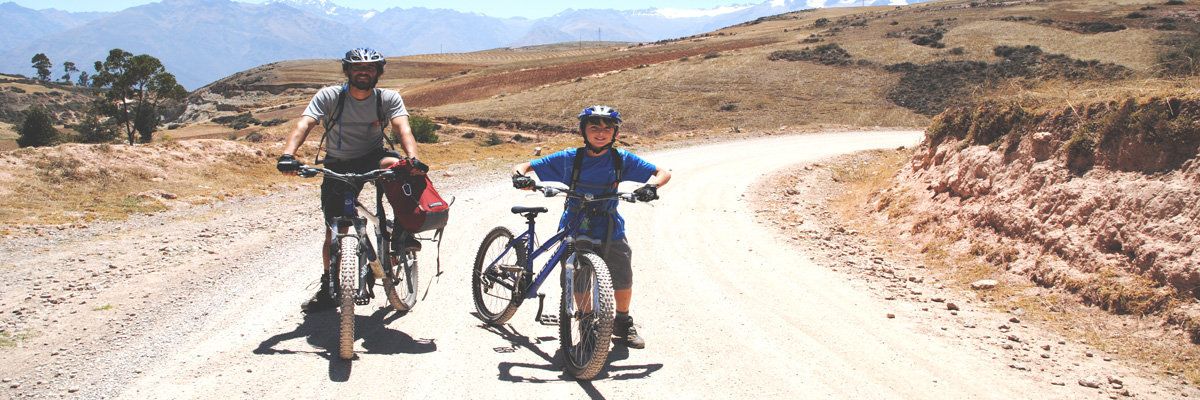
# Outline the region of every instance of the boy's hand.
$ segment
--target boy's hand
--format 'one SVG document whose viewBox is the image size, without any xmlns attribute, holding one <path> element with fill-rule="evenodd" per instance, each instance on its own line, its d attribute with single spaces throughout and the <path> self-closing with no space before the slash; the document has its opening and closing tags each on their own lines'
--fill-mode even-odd
<svg viewBox="0 0 1200 400">
<path fill-rule="evenodd" d="M 512 179 L 513 187 L 519 189 L 526 190 L 534 187 L 535 181 L 531 178 L 525 175 L 521 174 L 513 174 Z"/>
<path fill-rule="evenodd" d="M 644 186 L 635 190 L 633 194 L 636 199 L 641 202 L 647 202 L 658 199 L 660 198 L 657 194 L 657 185 L 653 184 L 648 184 Z"/>
</svg>

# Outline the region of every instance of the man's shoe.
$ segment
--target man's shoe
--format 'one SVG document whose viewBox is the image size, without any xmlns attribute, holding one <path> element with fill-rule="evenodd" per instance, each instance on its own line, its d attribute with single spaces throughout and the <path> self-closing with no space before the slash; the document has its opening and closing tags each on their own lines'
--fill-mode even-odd
<svg viewBox="0 0 1200 400">
<path fill-rule="evenodd" d="M 336 304 L 325 288 L 323 287 L 316 293 L 310 299 L 303 303 L 301 307 L 303 312 L 308 313 L 312 313 L 331 309 L 336 307 Z"/>
<path fill-rule="evenodd" d="M 331 309 L 336 307 L 336 303 L 329 293 L 329 271 L 323 273 L 320 282 L 321 282 L 317 292 L 310 299 L 303 303 L 301 307 L 303 312 L 310 313 Z"/>
<path fill-rule="evenodd" d="M 643 349 L 645 346 L 645 341 L 638 334 L 633 324 L 632 317 L 625 319 L 614 319 L 613 336 L 620 340 L 624 341 L 628 347 L 636 349 Z"/>
</svg>

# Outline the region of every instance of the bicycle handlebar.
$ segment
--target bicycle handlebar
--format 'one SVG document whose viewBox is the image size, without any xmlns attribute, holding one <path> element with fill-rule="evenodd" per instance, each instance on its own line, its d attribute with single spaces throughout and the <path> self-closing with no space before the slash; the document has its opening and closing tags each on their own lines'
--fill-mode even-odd
<svg viewBox="0 0 1200 400">
<path fill-rule="evenodd" d="M 637 200 L 632 193 L 626 192 L 616 192 L 607 194 L 595 195 L 577 191 L 566 188 L 534 185 L 532 189 L 540 192 L 546 197 L 554 197 L 560 194 L 565 194 L 567 197 L 579 199 L 585 202 L 604 201 L 602 200 L 616 199 L 636 204 Z"/>
<path fill-rule="evenodd" d="M 354 184 L 370 181 L 381 178 L 391 178 L 396 176 L 396 171 L 389 169 L 378 169 L 361 174 L 349 173 L 338 173 L 325 168 L 312 167 L 301 165 L 298 170 L 297 175 L 304 178 L 309 178 L 314 177 L 318 174 L 323 174 L 328 177 L 347 183 Z"/>
</svg>

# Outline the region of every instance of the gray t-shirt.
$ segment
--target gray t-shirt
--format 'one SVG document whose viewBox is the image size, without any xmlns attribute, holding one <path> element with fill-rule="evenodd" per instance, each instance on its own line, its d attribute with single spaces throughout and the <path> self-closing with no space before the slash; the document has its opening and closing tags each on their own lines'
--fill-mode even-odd
<svg viewBox="0 0 1200 400">
<path fill-rule="evenodd" d="M 380 128 L 376 109 L 377 101 L 375 91 L 363 101 L 347 94 L 344 107 L 339 121 L 334 121 L 330 129 L 326 134 L 324 146 L 329 158 L 350 159 L 361 157 L 386 144 Z M 318 91 L 302 115 L 309 116 L 323 123 L 323 118 L 337 109 L 338 93 L 343 89 L 339 86 L 329 86 Z M 386 89 L 379 89 L 380 97 L 383 103 L 383 113 L 387 119 L 383 124 L 390 124 L 390 120 L 396 117 L 409 115 L 401 97 L 397 91 Z"/>
</svg>

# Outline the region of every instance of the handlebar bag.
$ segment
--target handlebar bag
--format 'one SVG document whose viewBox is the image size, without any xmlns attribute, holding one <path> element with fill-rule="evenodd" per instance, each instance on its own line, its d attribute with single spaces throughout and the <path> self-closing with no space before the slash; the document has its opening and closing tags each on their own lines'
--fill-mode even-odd
<svg viewBox="0 0 1200 400">
<path fill-rule="evenodd" d="M 393 210 L 396 225 L 411 233 L 440 229 L 446 226 L 449 214 L 449 204 L 438 194 L 427 174 L 411 175 L 412 167 L 405 158 L 388 168 L 399 171 L 395 179 L 389 179 L 384 182 L 386 196 Z"/>
</svg>

